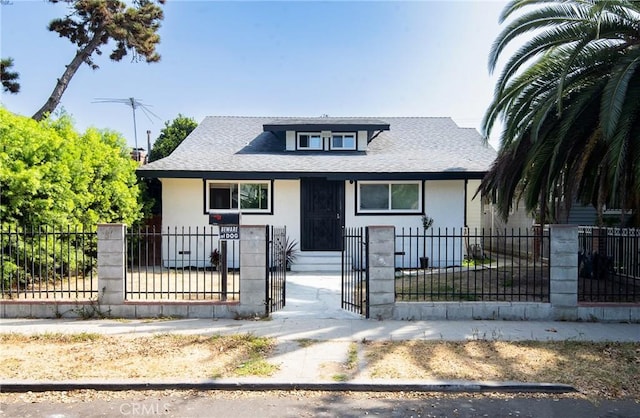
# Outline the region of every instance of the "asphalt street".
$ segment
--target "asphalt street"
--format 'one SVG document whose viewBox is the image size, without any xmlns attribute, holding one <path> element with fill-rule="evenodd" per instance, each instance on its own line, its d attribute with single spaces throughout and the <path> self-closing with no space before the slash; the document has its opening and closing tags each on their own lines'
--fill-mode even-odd
<svg viewBox="0 0 640 418">
<path fill-rule="evenodd" d="M 0 417 L 86 418 L 97 417 L 148 417 L 153 416 L 186 418 L 195 417 L 279 418 L 286 417 L 461 417 L 543 417 L 576 418 L 604 417 L 611 418 L 630 418 L 640 416 L 640 404 L 631 400 L 605 400 L 595 403 L 582 399 L 543 397 L 526 398 L 520 397 L 506 398 L 487 395 L 478 397 L 458 396 L 442 397 L 435 394 L 421 394 L 408 397 L 404 394 L 388 393 L 346 395 L 342 394 L 310 393 L 285 393 L 263 392 L 259 393 L 231 392 L 218 393 L 204 392 L 174 393 L 170 396 L 133 394 L 129 397 L 107 400 L 102 399 L 89 401 L 63 402 L 49 401 L 33 403 L 28 402 L 6 403 L 0 406 Z"/>
</svg>

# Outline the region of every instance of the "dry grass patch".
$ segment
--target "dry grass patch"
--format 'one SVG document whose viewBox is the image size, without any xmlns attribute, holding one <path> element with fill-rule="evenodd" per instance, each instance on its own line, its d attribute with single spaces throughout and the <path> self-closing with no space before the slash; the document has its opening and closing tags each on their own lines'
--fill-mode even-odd
<svg viewBox="0 0 640 418">
<path fill-rule="evenodd" d="M 365 356 L 369 364 L 370 376 L 376 378 L 427 379 L 537 382 L 570 384 L 587 394 L 602 397 L 631 397 L 640 400 L 640 343 L 598 343 L 569 341 L 559 342 L 533 342 L 476 341 L 456 342 L 428 341 L 401 341 L 367 343 Z"/>
<path fill-rule="evenodd" d="M 186 402 L 193 397 L 204 397 L 212 400 L 269 399 L 271 403 L 289 399 L 296 400 L 304 399 L 309 400 L 319 400 L 329 397 L 336 396 L 336 392 L 295 390 L 289 391 L 232 391 L 210 390 L 170 390 L 156 391 L 150 390 L 136 391 L 100 391 L 83 389 L 70 391 L 11 393 L 0 393 L 0 403 L 45 403 L 68 404 L 100 400 L 109 401 L 143 399 L 158 399 L 166 397 L 177 397 Z M 338 395 L 347 400 L 396 400 L 400 399 L 434 401 L 449 399 L 466 399 L 470 400 L 493 399 L 521 399 L 525 398 L 550 399 L 584 399 L 584 395 L 574 393 L 558 394 L 530 393 L 464 393 L 430 392 L 355 392 L 345 391 Z"/>
<path fill-rule="evenodd" d="M 295 340 L 301 348 L 305 348 L 317 343 L 321 341 L 317 340 L 311 339 L 306 338 L 303 338 Z"/>
<path fill-rule="evenodd" d="M 52 380 L 83 379 L 145 378 L 150 379 L 175 378 L 211 378 L 244 375 L 270 375 L 276 371 L 277 367 L 266 362 L 265 358 L 274 347 L 274 340 L 245 334 L 240 335 L 207 337 L 203 336 L 165 334 L 146 337 L 127 338 L 92 334 L 47 334 L 28 336 L 13 334 L 0 334 L 0 350 L 2 357 L 0 364 L 0 379 Z"/>
</svg>

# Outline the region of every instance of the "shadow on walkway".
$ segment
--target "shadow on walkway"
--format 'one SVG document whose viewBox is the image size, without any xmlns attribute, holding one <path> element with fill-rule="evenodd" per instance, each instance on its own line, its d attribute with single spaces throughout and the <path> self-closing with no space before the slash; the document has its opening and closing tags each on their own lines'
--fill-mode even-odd
<svg viewBox="0 0 640 418">
<path fill-rule="evenodd" d="M 360 315 L 341 308 L 342 297 L 341 292 L 341 273 L 325 273 L 287 272 L 285 306 L 282 310 L 272 313 L 272 318 L 285 319 L 289 318 L 344 319 L 359 319 Z"/>
</svg>

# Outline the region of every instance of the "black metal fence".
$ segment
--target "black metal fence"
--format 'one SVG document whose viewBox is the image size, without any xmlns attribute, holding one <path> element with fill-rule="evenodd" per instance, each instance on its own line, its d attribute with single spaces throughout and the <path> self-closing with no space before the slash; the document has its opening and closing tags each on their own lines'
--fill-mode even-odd
<svg viewBox="0 0 640 418">
<path fill-rule="evenodd" d="M 58 228 L 43 226 L 35 228 L 28 228 L 0 225 L 0 292 L 3 299 L 61 299 L 84 300 L 97 297 L 98 291 L 96 269 L 97 271 L 97 234 L 95 228 L 74 227 Z"/>
<path fill-rule="evenodd" d="M 265 292 L 266 296 L 266 314 L 282 309 L 286 303 L 286 273 L 292 252 L 296 244 L 288 241 L 285 227 L 272 227 L 266 226 L 267 247 L 266 251 L 268 256 L 267 264 L 268 268 Z"/>
<path fill-rule="evenodd" d="M 134 230 L 128 230 L 126 236 L 127 250 L 125 290 L 125 299 L 130 300 L 211 300 L 218 301 L 239 300 L 239 259 L 239 240 L 220 241 L 217 228 L 213 226 L 157 229 L 147 227 Z"/>
<path fill-rule="evenodd" d="M 425 231 L 421 228 L 403 228 L 396 232 L 396 301 L 524 301 L 549 302 L 549 267 L 548 258 L 549 232 L 540 228 L 511 230 L 461 229 L 442 229 Z"/>
<path fill-rule="evenodd" d="M 579 262 L 578 300 L 582 302 L 599 302 L 640 303 L 640 229 L 628 228 L 604 228 L 584 226 L 579 228 Z"/>
<path fill-rule="evenodd" d="M 342 274 L 342 308 L 359 314 L 369 318 L 368 292 L 369 290 L 368 281 L 369 279 L 367 262 L 368 256 L 368 229 L 360 227 L 358 228 L 343 228 Z"/>
</svg>

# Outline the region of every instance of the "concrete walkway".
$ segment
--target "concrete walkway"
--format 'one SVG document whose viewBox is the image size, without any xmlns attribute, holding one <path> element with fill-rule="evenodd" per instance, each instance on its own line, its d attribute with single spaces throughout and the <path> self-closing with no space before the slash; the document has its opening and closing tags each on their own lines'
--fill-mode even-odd
<svg viewBox="0 0 640 418">
<path fill-rule="evenodd" d="M 361 319 L 360 315 L 341 308 L 342 297 L 341 288 L 341 275 L 337 273 L 310 273 L 288 272 L 286 279 L 286 304 L 283 309 L 272 314 L 272 318 L 284 320 L 289 319 Z"/>
<path fill-rule="evenodd" d="M 368 320 L 340 308 L 340 275 L 294 273 L 287 276 L 287 301 L 284 309 L 263 320 L 197 319 L 153 320 L 81 320 L 59 319 L 0 319 L 0 332 L 27 334 L 87 332 L 132 337 L 165 333 L 220 335 L 248 333 L 277 339 L 277 347 L 269 361 L 280 365 L 280 370 L 273 376 L 266 378 L 240 378 L 205 381 L 159 382 L 139 381 L 105 382 L 86 381 L 78 382 L 0 382 L 3 391 L 44 390 L 67 390 L 75 388 L 131 388 L 174 387 L 261 389 L 279 389 L 298 388 L 333 390 L 453 390 L 566 391 L 572 389 L 564 385 L 528 384 L 509 382 L 385 381 L 369 379 L 365 363 L 361 364 L 360 370 L 345 383 L 336 383 L 332 378 L 332 372 L 326 368 L 326 364 L 344 364 L 347 360 L 350 346 L 353 341 L 424 340 L 462 341 L 472 339 L 515 341 L 529 340 L 546 341 L 570 340 L 579 341 L 640 341 L 640 324 L 508 321 L 388 321 Z M 312 344 L 304 344 L 304 340 L 317 340 Z"/>
</svg>

